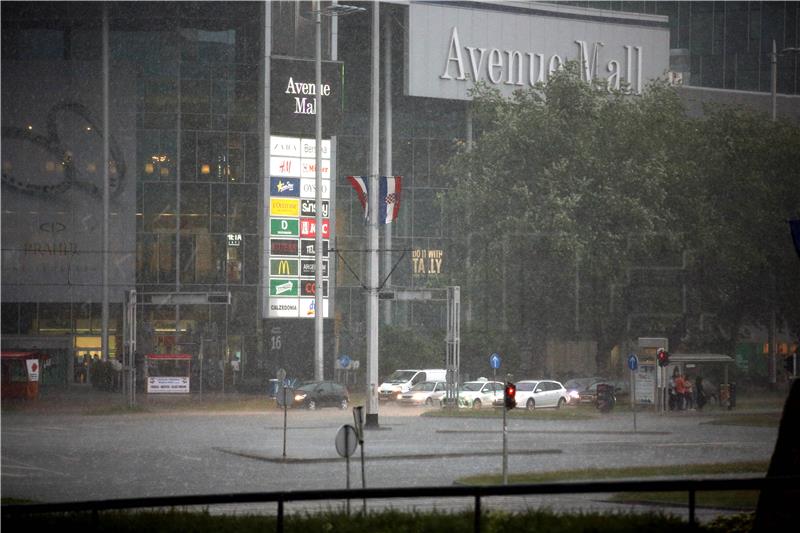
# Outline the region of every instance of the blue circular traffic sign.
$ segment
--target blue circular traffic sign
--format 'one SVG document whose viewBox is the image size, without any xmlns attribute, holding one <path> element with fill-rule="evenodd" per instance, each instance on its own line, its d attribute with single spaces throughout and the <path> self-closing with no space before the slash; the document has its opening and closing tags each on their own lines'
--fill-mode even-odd
<svg viewBox="0 0 800 533">
<path fill-rule="evenodd" d="M 497 353 L 493 353 L 489 358 L 490 367 L 493 369 L 497 369 L 500 368 L 501 362 L 501 358 L 499 354 Z"/>
</svg>

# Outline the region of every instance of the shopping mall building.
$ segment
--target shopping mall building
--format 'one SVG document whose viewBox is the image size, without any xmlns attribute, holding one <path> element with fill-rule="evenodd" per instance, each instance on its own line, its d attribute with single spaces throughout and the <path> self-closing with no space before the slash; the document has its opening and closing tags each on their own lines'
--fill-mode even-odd
<svg viewBox="0 0 800 533">
<path fill-rule="evenodd" d="M 322 2 L 322 82 L 321 205 L 316 205 L 315 78 L 315 15 L 313 2 L 2 2 L 2 348 L 45 350 L 52 355 L 43 374 L 44 385 L 84 382 L 83 360 L 102 353 L 103 301 L 108 300 L 108 358 L 119 358 L 129 332 L 135 330 L 136 352 L 204 354 L 208 388 L 219 388 L 230 382 L 233 361 L 239 383 L 261 383 L 283 366 L 292 376 L 311 377 L 314 349 L 316 209 L 322 210 L 325 375 L 331 377 L 339 354 L 363 355 L 365 348 L 365 230 L 362 205 L 345 176 L 369 174 L 372 2 L 353 2 L 354 13 Z M 770 111 L 770 53 L 773 39 L 779 49 L 800 45 L 800 7 L 794 2 L 442 2 L 402 0 L 380 2 L 380 174 L 402 177 L 401 213 L 383 238 L 382 280 L 391 271 L 390 288 L 441 288 L 460 284 L 448 270 L 465 259 L 452 243 L 438 199 L 453 180 L 441 166 L 471 134 L 469 90 L 478 79 L 506 93 L 542 82 L 568 60 L 580 60 L 585 78 L 599 77 L 637 94 L 652 78 L 665 77 L 683 85 L 680 92 L 695 113 L 703 101 L 735 102 Z M 393 302 L 383 306 L 381 322 L 412 327 L 444 327 L 443 303 Z M 777 57 L 777 113 L 798 120 L 799 61 L 795 55 Z M 477 308 L 463 320 L 482 320 Z M 466 306 L 471 288 L 462 286 Z"/>
</svg>

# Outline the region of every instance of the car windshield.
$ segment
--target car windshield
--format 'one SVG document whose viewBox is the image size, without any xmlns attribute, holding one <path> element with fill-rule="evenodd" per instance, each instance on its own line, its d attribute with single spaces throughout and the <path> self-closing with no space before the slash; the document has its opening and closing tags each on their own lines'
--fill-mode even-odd
<svg viewBox="0 0 800 533">
<path fill-rule="evenodd" d="M 416 392 L 425 391 L 425 392 L 429 391 L 433 391 L 435 384 L 434 382 L 423 382 L 414 386 L 411 390 Z"/>
<path fill-rule="evenodd" d="M 417 372 L 410 370 L 398 370 L 393 373 L 388 377 L 386 381 L 390 383 L 401 383 L 409 381 Z"/>
<path fill-rule="evenodd" d="M 480 391 L 481 387 L 486 383 L 484 382 L 467 382 L 462 385 L 462 390 L 465 391 Z"/>
</svg>

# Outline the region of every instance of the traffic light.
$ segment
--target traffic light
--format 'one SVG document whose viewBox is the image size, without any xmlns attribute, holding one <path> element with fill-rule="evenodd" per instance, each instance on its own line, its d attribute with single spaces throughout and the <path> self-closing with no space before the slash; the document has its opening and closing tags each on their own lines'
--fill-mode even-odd
<svg viewBox="0 0 800 533">
<path fill-rule="evenodd" d="M 657 361 L 659 366 L 664 367 L 669 365 L 669 353 L 665 350 L 663 348 L 659 348 L 657 352 Z"/>
<path fill-rule="evenodd" d="M 516 407 L 516 402 L 515 398 L 516 392 L 516 385 L 511 382 L 507 382 L 505 386 L 504 393 L 504 404 L 507 411 Z"/>
</svg>

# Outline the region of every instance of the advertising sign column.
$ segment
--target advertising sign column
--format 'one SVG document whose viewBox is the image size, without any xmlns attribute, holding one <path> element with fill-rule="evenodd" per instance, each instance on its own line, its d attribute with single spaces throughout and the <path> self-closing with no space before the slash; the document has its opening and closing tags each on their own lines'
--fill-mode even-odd
<svg viewBox="0 0 800 533">
<path fill-rule="evenodd" d="M 268 210 L 265 230 L 269 237 L 269 262 L 268 283 L 265 292 L 268 296 L 267 318 L 314 318 L 316 297 L 315 266 L 316 210 L 321 208 L 322 222 L 321 232 L 323 240 L 323 293 L 323 317 L 329 317 L 329 244 L 331 236 L 330 218 L 331 208 L 331 175 L 330 171 L 331 141 L 323 139 L 321 148 L 322 164 L 320 171 L 322 176 L 321 205 L 316 206 L 316 148 L 314 140 L 298 137 L 271 136 L 271 145 Z"/>
</svg>

